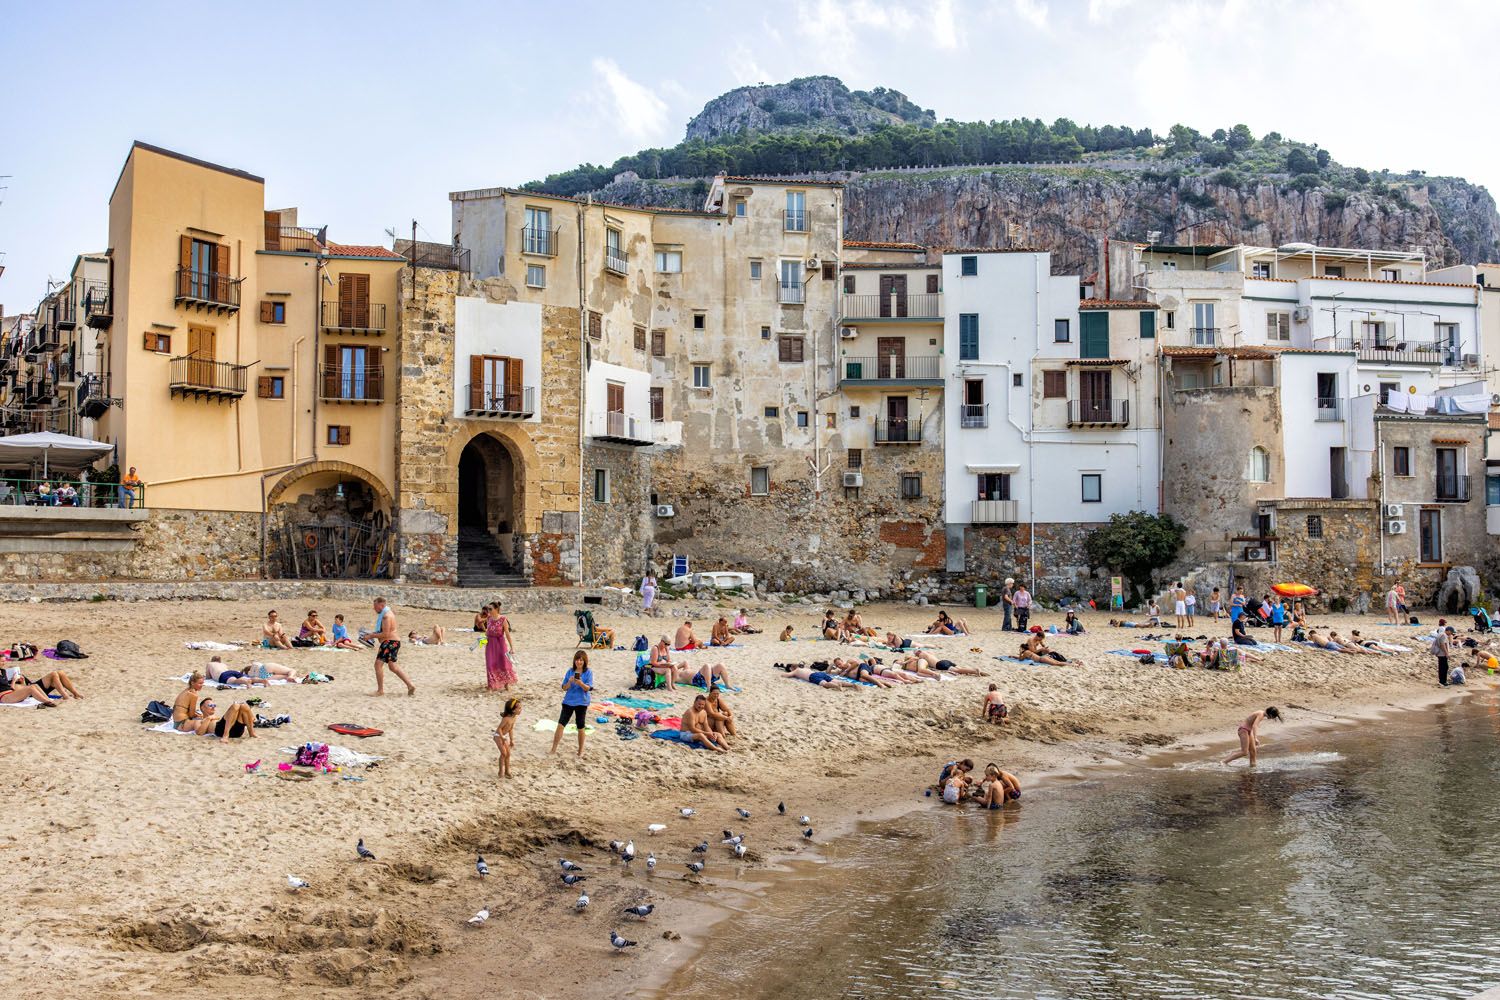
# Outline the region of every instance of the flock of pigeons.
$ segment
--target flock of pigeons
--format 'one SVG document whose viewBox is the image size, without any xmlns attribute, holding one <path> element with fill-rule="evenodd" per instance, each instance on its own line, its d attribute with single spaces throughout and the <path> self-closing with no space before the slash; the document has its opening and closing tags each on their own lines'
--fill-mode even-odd
<svg viewBox="0 0 1500 1000">
<path fill-rule="evenodd" d="M 587 880 L 583 867 L 569 859 L 559 859 L 561 884 L 570 888 Z M 684 879 L 701 875 L 706 865 L 709 843 L 706 839 L 691 849 L 696 858 L 683 864 L 689 873 Z M 627 868 L 636 860 L 637 851 L 633 840 L 622 841 L 610 841 L 609 848 Z M 738 860 L 746 856 L 745 836 L 724 828 L 721 846 L 727 846 Z M 640 904 L 624 908 L 623 914 L 643 920 L 654 912 L 655 904 Z M 639 943 L 625 938 L 612 928 L 609 941 L 617 951 L 632 947 Z M 355 846 L 359 861 L 372 861 L 377 859 L 360 837 Z M 309 888 L 310 882 L 289 873 L 287 877 L 288 888 L 294 892 Z M 482 908 L 466 921 L 471 926 L 480 927 L 490 918 L 489 908 Z M 797 818 L 803 838 L 810 841 L 814 834 L 810 818 L 804 815 Z M 490 875 L 489 867 L 482 854 L 476 856 L 475 869 L 479 877 L 484 878 Z M 581 890 L 573 908 L 580 913 L 591 905 L 587 891 Z M 644 864 L 648 871 L 654 871 L 658 863 L 654 853 L 648 851 Z M 647 826 L 648 835 L 655 835 L 667 829 L 666 824 L 654 823 Z M 691 820 L 695 813 L 694 808 L 684 807 L 678 811 L 684 820 Z M 752 814 L 742 807 L 735 810 L 741 820 L 748 820 Z M 785 802 L 776 805 L 779 815 L 786 815 Z"/>
</svg>

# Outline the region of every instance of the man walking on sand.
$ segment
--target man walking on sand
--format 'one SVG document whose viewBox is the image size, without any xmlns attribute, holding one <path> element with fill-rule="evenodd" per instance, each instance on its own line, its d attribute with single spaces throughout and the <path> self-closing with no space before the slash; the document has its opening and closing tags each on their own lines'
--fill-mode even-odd
<svg viewBox="0 0 1500 1000">
<path fill-rule="evenodd" d="M 377 615 L 376 627 L 369 637 L 378 645 L 374 666 L 377 687 L 373 696 L 384 696 L 385 666 L 389 666 L 392 672 L 406 685 L 408 696 L 414 695 L 416 690 L 405 672 L 397 663 L 400 645 L 395 613 L 389 607 L 385 598 L 377 597 L 373 602 L 373 609 Z"/>
<path fill-rule="evenodd" d="M 1174 614 L 1177 629 L 1184 629 L 1188 628 L 1186 599 L 1187 593 L 1182 581 L 1178 581 L 1172 592 L 1172 596 L 1174 604 Z"/>
</svg>

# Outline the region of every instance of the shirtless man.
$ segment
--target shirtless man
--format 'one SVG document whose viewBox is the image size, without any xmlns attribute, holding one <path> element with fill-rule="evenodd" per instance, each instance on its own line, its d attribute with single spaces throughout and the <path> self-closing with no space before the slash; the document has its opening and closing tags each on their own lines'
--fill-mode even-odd
<svg viewBox="0 0 1500 1000">
<path fill-rule="evenodd" d="M 1307 641 L 1315 647 L 1326 651 L 1342 653 L 1351 653 L 1352 651 L 1344 646 L 1325 637 L 1315 630 L 1307 630 Z"/>
<path fill-rule="evenodd" d="M 940 679 L 941 675 L 935 668 L 937 659 L 930 651 L 918 650 L 909 655 L 894 661 L 895 665 L 901 669 L 926 678 Z"/>
<path fill-rule="evenodd" d="M 900 683 L 906 683 L 892 680 L 876 672 L 874 666 L 858 659 L 842 659 L 836 657 L 831 661 L 832 665 L 840 675 L 856 682 L 866 681 L 878 687 L 885 688 L 895 687 Z"/>
<path fill-rule="evenodd" d="M 726 667 L 720 662 L 715 664 L 701 666 L 686 681 L 691 685 L 706 688 L 712 688 L 716 682 L 728 687 L 732 687 Z"/>
<path fill-rule="evenodd" d="M 1189 627 L 1186 602 L 1187 592 L 1182 581 L 1178 581 L 1171 594 L 1174 605 L 1174 616 L 1177 629 L 1184 629 Z"/>
<path fill-rule="evenodd" d="M 174 701 L 172 713 L 173 728 L 181 732 L 189 732 L 202 735 L 208 732 L 213 722 L 212 716 L 205 718 L 198 705 L 198 693 L 202 690 L 205 680 L 203 673 L 195 670 L 191 675 L 185 688 Z"/>
<path fill-rule="evenodd" d="M 1344 639 L 1337 632 L 1330 630 L 1328 638 L 1330 642 L 1338 645 L 1340 649 L 1351 654 L 1372 655 L 1385 655 L 1378 651 L 1365 647 L 1361 642 Z"/>
<path fill-rule="evenodd" d="M 842 677 L 838 677 L 825 671 L 814 671 L 805 666 L 783 666 L 784 678 L 809 682 L 825 688 L 834 688 L 847 689 L 858 688 L 856 684 Z"/>
<path fill-rule="evenodd" d="M 705 644 L 698 640 L 694 632 L 691 620 L 687 620 L 675 632 L 673 647 L 678 650 L 688 650 L 705 648 Z"/>
<path fill-rule="evenodd" d="M 707 707 L 706 696 L 700 695 L 695 698 L 691 707 L 683 713 L 679 732 L 685 736 L 691 736 L 693 741 L 715 751 L 724 753 L 729 751 L 728 738 L 721 733 L 714 732 Z"/>
<path fill-rule="evenodd" d="M 721 615 L 712 627 L 709 646 L 727 646 L 732 645 L 733 639 L 727 618 Z"/>
<path fill-rule="evenodd" d="M 847 613 L 843 623 L 844 630 L 849 635 L 869 638 L 878 636 L 876 630 L 863 625 L 862 618 L 852 607 Z"/>
<path fill-rule="evenodd" d="M 214 655 L 206 666 L 205 671 L 207 678 L 218 684 L 233 687 L 250 687 L 256 684 L 263 686 L 269 686 L 269 679 L 249 675 L 245 672 L 230 668 L 219 655 Z"/>
<path fill-rule="evenodd" d="M 294 648 L 284 628 L 280 622 L 278 612 L 273 610 L 268 613 L 267 620 L 263 628 L 262 647 L 267 648 L 284 649 L 288 650 Z"/>
<path fill-rule="evenodd" d="M 377 645 L 377 653 L 374 664 L 377 687 L 373 696 L 383 696 L 386 665 L 406 685 L 408 696 L 414 696 L 416 690 L 403 669 L 397 663 L 401 643 L 397 629 L 396 617 L 385 598 L 379 596 L 371 603 L 377 616 L 376 627 L 371 636 Z"/>
</svg>

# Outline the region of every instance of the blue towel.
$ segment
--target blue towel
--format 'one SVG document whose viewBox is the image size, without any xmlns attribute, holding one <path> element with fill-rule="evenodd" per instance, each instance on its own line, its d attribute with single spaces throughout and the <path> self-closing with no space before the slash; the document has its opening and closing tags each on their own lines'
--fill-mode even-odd
<svg viewBox="0 0 1500 1000">
<path fill-rule="evenodd" d="M 665 703 L 652 700 L 621 695 L 618 695 L 607 700 L 621 707 L 658 711 L 671 708 L 671 703 Z"/>
<path fill-rule="evenodd" d="M 689 736 L 688 740 L 683 739 L 684 734 L 676 730 L 666 729 L 659 729 L 650 733 L 650 738 L 686 746 L 695 749 L 708 749 L 703 745 Z"/>
<path fill-rule="evenodd" d="M 1106 651 L 1110 655 L 1114 655 L 1128 657 L 1132 659 L 1139 660 L 1144 654 L 1139 654 L 1129 650 L 1120 649 Z M 1162 653 L 1151 654 L 1156 663 L 1167 663 L 1167 657 Z"/>
<path fill-rule="evenodd" d="M 730 687 L 725 685 L 719 681 L 715 681 L 715 685 L 721 692 L 732 693 L 741 693 L 743 689 L 736 687 Z M 705 685 L 695 683 L 691 683 L 684 686 L 690 686 L 702 690 L 707 690 Z"/>
<path fill-rule="evenodd" d="M 1023 660 L 1017 657 L 1005 656 L 995 656 L 994 659 L 1006 662 L 1016 663 L 1023 665 L 1049 665 L 1047 664 L 1040 664 L 1035 661 L 1029 660 Z"/>
</svg>

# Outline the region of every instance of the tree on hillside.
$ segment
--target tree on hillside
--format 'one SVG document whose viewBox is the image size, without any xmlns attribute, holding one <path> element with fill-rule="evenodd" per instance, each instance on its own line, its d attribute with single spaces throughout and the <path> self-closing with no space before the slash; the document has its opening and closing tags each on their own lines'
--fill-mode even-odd
<svg viewBox="0 0 1500 1000">
<path fill-rule="evenodd" d="M 1255 137 L 1247 125 L 1243 124 L 1237 124 L 1230 130 L 1227 141 L 1229 148 L 1236 151 L 1243 151 L 1253 146 L 1255 142 Z"/>
<path fill-rule="evenodd" d="M 1142 585 L 1153 586 L 1155 572 L 1171 563 L 1181 548 L 1186 531 L 1186 527 L 1167 514 L 1153 515 L 1140 511 L 1111 515 L 1110 522 L 1090 533 L 1085 540 L 1085 551 L 1092 565 L 1104 567 L 1123 574 L 1130 581 L 1132 606 L 1142 602 Z"/>
<path fill-rule="evenodd" d="M 1301 174 L 1315 174 L 1319 169 L 1317 161 L 1305 150 L 1299 147 L 1295 147 L 1286 155 L 1286 171 L 1294 175 Z"/>
</svg>

